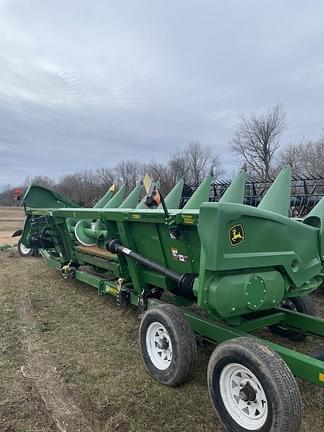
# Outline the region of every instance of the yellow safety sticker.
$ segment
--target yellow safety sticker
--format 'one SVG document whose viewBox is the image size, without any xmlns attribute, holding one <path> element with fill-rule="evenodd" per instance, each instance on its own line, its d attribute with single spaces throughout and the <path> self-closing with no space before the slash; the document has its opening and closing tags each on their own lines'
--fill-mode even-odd
<svg viewBox="0 0 324 432">
<path fill-rule="evenodd" d="M 194 222 L 192 216 L 193 215 L 182 215 L 184 224 L 193 224 Z"/>
<path fill-rule="evenodd" d="M 118 289 L 113 287 L 106 286 L 106 292 L 112 294 L 112 295 L 116 295 L 118 291 Z"/>
<path fill-rule="evenodd" d="M 319 381 L 324 382 L 324 373 L 319 373 Z"/>
</svg>

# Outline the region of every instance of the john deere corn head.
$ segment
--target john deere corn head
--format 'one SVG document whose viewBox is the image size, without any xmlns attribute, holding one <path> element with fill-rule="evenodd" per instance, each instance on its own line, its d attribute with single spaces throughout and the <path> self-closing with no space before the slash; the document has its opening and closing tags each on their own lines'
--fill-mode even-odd
<svg viewBox="0 0 324 432">
<path fill-rule="evenodd" d="M 147 185 L 145 198 L 139 203 L 142 187 L 140 183 L 126 198 L 124 185 L 116 192 L 112 189 L 91 209 L 81 208 L 48 189 L 31 186 L 24 199 L 26 218 L 22 239 L 26 247 L 39 248 L 48 265 L 60 271 L 65 279 L 75 278 L 96 288 L 100 295 L 112 294 L 119 305 L 135 304 L 142 317 L 139 332 L 139 343 L 142 357 L 147 370 L 158 382 L 171 386 L 182 384 L 190 378 L 197 356 L 196 340 L 204 340 L 218 344 L 210 359 L 207 372 L 209 393 L 217 414 L 226 431 L 294 432 L 299 431 L 302 413 L 302 402 L 295 376 L 324 387 L 324 363 L 319 354 L 307 355 L 298 351 L 301 342 L 308 334 L 324 339 L 324 320 L 315 317 L 309 294 L 322 283 L 324 254 L 324 201 L 320 202 L 304 220 L 289 219 L 291 169 L 285 166 L 257 208 L 243 205 L 245 173 L 241 171 L 218 203 L 207 203 L 212 179 L 209 175 L 182 209 L 179 208 L 183 185 L 182 179 L 164 199 L 155 184 Z M 261 335 L 279 334 L 282 345 L 254 335 L 255 331 L 265 328 Z M 285 337 L 296 341 L 296 351 L 285 347 Z"/>
</svg>

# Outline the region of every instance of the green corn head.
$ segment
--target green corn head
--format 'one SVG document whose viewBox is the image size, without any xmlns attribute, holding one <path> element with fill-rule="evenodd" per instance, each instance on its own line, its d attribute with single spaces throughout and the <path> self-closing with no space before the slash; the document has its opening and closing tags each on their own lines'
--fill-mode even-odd
<svg viewBox="0 0 324 432">
<path fill-rule="evenodd" d="M 138 205 L 143 187 L 139 184 L 126 198 L 124 185 L 114 194 L 110 190 L 92 209 L 80 208 L 51 190 L 31 185 L 24 199 L 26 207 L 26 219 L 23 235 L 23 243 L 29 247 L 37 247 L 57 261 L 61 267 L 72 264 L 76 269 L 86 265 L 106 271 L 111 286 L 122 278 L 129 293 L 138 296 L 142 293 L 151 293 L 152 287 L 168 291 L 175 296 L 178 302 L 195 302 L 212 316 L 229 319 L 258 311 L 270 309 L 278 305 L 287 297 L 301 296 L 314 290 L 321 284 L 324 255 L 323 231 L 324 203 L 323 199 L 304 220 L 296 220 L 289 217 L 291 170 L 288 165 L 281 172 L 257 208 L 244 205 L 245 173 L 241 170 L 218 203 L 208 202 L 212 176 L 207 176 L 183 208 L 179 209 L 184 181 L 179 181 L 164 200 L 167 210 L 167 214 L 161 205 L 151 209 L 144 206 L 145 197 Z"/>
</svg>

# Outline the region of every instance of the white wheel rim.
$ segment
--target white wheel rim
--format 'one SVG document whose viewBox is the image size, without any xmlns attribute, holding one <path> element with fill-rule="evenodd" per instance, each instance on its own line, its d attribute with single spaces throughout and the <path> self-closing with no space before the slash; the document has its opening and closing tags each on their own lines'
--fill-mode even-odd
<svg viewBox="0 0 324 432">
<path fill-rule="evenodd" d="M 173 354 L 172 345 L 171 340 L 169 334 L 166 329 L 161 323 L 157 322 L 152 322 L 149 326 L 146 333 L 146 347 L 148 355 L 154 366 L 160 370 L 166 370 L 170 365 L 172 360 Z"/>
<path fill-rule="evenodd" d="M 27 248 L 21 241 L 20 246 L 20 250 L 22 253 L 22 254 L 26 255 L 30 253 L 31 249 L 32 248 Z"/>
<path fill-rule="evenodd" d="M 221 396 L 226 409 L 230 415 L 239 426 L 251 431 L 260 429 L 266 422 L 268 414 L 268 402 L 264 390 L 256 376 L 247 368 L 240 364 L 234 363 L 230 363 L 221 372 L 219 380 Z"/>
</svg>

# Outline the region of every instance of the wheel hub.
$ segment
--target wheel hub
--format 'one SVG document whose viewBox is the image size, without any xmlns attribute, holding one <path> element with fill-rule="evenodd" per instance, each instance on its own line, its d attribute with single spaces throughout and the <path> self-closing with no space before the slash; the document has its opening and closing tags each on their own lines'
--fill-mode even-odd
<svg viewBox="0 0 324 432">
<path fill-rule="evenodd" d="M 161 370 L 166 370 L 170 366 L 173 356 L 173 349 L 169 333 L 168 332 L 164 325 L 158 322 L 154 322 L 149 325 L 147 330 L 146 337 L 146 344 L 147 352 L 152 362 L 155 367 Z"/>
<path fill-rule="evenodd" d="M 157 342 L 157 347 L 164 351 L 168 349 L 169 344 L 166 338 L 162 337 L 161 339 L 161 336 Z"/>
<path fill-rule="evenodd" d="M 250 431 L 259 430 L 266 422 L 268 414 L 268 404 L 265 392 L 259 380 L 249 369 L 242 365 L 235 363 L 229 363 L 222 371 L 220 377 L 220 393 L 226 409 L 235 422 L 244 428 Z"/>
<path fill-rule="evenodd" d="M 256 398 L 256 392 L 252 386 L 249 381 L 247 381 L 243 388 L 240 390 L 239 395 L 242 401 L 243 400 L 245 402 L 254 402 Z"/>
</svg>

